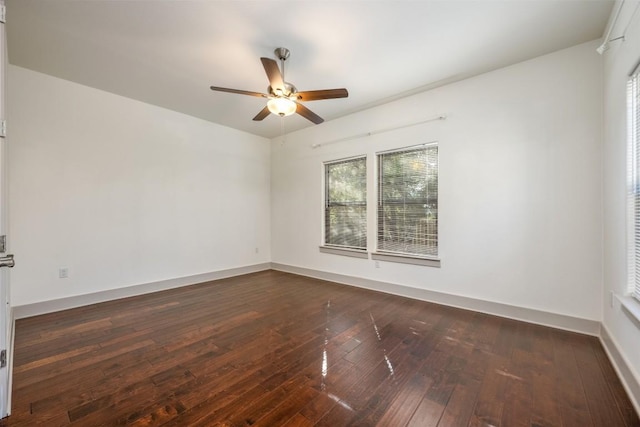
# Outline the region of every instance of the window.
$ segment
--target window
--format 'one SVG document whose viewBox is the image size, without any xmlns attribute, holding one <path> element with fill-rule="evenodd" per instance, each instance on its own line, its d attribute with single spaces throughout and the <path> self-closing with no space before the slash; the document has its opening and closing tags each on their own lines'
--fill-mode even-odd
<svg viewBox="0 0 640 427">
<path fill-rule="evenodd" d="M 358 157 L 329 163 L 325 163 L 325 245 L 337 246 L 350 249 L 367 250 L 366 225 L 366 157 Z"/>
<path fill-rule="evenodd" d="M 381 252 L 431 258 L 436 258 L 438 254 L 438 147 L 436 143 L 378 154 L 378 177 L 377 250 Z"/>
<path fill-rule="evenodd" d="M 631 278 L 630 283 L 631 293 L 638 299 L 640 299 L 640 67 L 637 67 L 630 77 L 628 84 L 628 116 L 629 142 L 628 157 L 629 195 L 630 229 L 631 233 L 629 241 L 631 246 L 629 255 L 630 267 L 630 274 Z"/>
</svg>

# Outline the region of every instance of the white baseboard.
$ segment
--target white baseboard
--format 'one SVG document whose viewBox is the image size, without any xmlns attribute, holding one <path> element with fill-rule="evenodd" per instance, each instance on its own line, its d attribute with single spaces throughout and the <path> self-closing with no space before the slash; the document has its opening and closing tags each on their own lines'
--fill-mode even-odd
<svg viewBox="0 0 640 427">
<path fill-rule="evenodd" d="M 637 378 L 624 355 L 619 351 L 619 347 L 615 340 L 611 335 L 603 323 L 601 327 L 600 340 L 607 354 L 633 405 L 637 413 L 640 415 L 640 379 Z"/>
<path fill-rule="evenodd" d="M 171 289 L 250 273 L 271 269 L 271 264 L 269 262 L 247 266 L 234 268 L 155 282 L 136 285 L 76 296 L 12 307 L 15 319 L 19 319 L 88 305 L 103 302 Z"/>
<path fill-rule="evenodd" d="M 357 277 L 277 263 L 271 263 L 271 269 L 368 289 L 396 295 L 484 313 L 551 327 L 595 336 L 599 336 L 600 328 L 600 321 L 591 320 L 526 308 L 450 294 Z"/>
<path fill-rule="evenodd" d="M 600 335 L 600 322 L 586 319 L 488 301 L 396 284 L 283 264 L 269 262 L 149 283 L 142 284 L 81 295 L 12 307 L 15 319 L 19 319 L 117 299 L 140 295 L 220 279 L 271 269 L 277 270 L 392 294 L 485 313 L 527 322 L 596 336 Z"/>
</svg>

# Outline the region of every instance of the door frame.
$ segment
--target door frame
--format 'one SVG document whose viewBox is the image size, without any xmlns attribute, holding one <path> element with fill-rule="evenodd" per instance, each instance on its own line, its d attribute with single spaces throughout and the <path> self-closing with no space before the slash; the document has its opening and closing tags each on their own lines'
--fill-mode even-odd
<svg viewBox="0 0 640 427">
<path fill-rule="evenodd" d="M 9 282 L 10 276 L 8 268 L 0 268 L 0 351 L 5 351 L 5 366 L 0 368 L 0 418 L 4 418 L 10 414 L 12 379 L 14 323 L 10 303 L 10 289 Z M 8 194 L 8 180 L 6 122 L 6 109 L 7 69 L 8 59 L 6 37 L 5 10 L 5 0 L 0 0 L 0 108 L 0 125 L 2 129 L 0 133 L 0 236 L 7 236 L 8 222 L 8 210 L 7 206 Z M 0 249 L 0 256 L 5 256 L 8 252 L 8 241 L 5 237 L 5 247 Z"/>
</svg>

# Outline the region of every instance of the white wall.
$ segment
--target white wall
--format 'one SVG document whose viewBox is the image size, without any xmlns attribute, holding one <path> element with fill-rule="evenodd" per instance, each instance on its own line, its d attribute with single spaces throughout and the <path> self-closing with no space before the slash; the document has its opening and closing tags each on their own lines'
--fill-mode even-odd
<svg viewBox="0 0 640 427">
<path fill-rule="evenodd" d="M 270 261 L 270 149 L 268 140 L 181 114 L 14 66 L 9 66 L 8 119 L 10 126 L 10 237 L 17 264 L 11 273 L 13 307 L 21 305 L 266 262 Z M 69 268 L 69 279 L 58 279 L 59 267 Z"/>
<path fill-rule="evenodd" d="M 591 42 L 420 94 L 288 135 L 283 143 L 278 137 L 272 141 L 272 262 L 369 279 L 594 320 L 601 319 L 602 246 L 601 151 L 602 121 L 602 59 L 595 51 L 597 43 Z M 439 201 L 441 269 L 383 262 L 378 270 L 372 261 L 319 253 L 318 246 L 322 241 L 323 161 L 363 154 L 369 155 L 369 225 L 375 225 L 373 166 L 374 152 L 438 140 L 440 161 Z M 310 145 L 427 119 L 445 113 L 448 119 L 312 149 Z M 374 229 L 369 229 L 369 249 L 376 247 Z"/>
<path fill-rule="evenodd" d="M 13 66 L 9 68 L 10 172 L 10 236 L 19 264 L 12 272 L 13 306 L 270 261 L 594 320 L 601 320 L 602 268 L 601 200 L 602 58 L 595 53 L 596 43 L 587 43 L 294 133 L 265 144 L 265 140 L 187 116 Z M 369 188 L 373 189 L 373 159 L 376 151 L 437 140 L 440 145 L 440 229 L 442 268 L 432 268 L 382 262 L 378 270 L 372 261 L 319 253 L 322 223 L 322 161 L 360 154 L 369 154 Z M 448 119 L 312 149 L 310 145 L 425 119 L 445 112 Z M 58 279 L 58 267 L 69 267 L 69 279 Z M 371 250 L 375 244 L 374 229 L 369 234 Z M 370 206 L 374 206 L 374 191 L 369 192 Z M 370 222 L 373 226 L 376 213 L 370 210 Z"/>
<path fill-rule="evenodd" d="M 640 14 L 636 13 L 634 21 L 629 21 L 639 1 L 627 1 L 622 10 L 617 26 L 612 33 L 612 37 L 620 36 L 628 25 L 625 41 L 615 41 L 610 44 L 610 48 L 604 55 L 604 146 L 603 150 L 604 204 L 604 265 L 603 324 L 628 365 L 636 383 L 640 385 L 640 325 L 636 325 L 627 314 L 622 311 L 618 300 L 614 299 L 614 307 L 610 305 L 610 291 L 620 296 L 628 294 L 626 244 L 626 152 L 627 136 L 626 113 L 626 86 L 629 74 L 640 59 Z M 636 394 L 636 405 L 640 405 L 640 394 Z"/>
</svg>

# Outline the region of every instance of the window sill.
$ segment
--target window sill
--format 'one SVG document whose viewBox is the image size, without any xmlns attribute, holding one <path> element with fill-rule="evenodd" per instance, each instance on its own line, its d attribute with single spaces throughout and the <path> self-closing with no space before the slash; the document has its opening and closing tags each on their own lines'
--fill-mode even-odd
<svg viewBox="0 0 640 427">
<path fill-rule="evenodd" d="M 372 253 L 372 259 L 375 260 L 409 264 L 441 268 L 441 261 L 438 259 L 415 256 L 410 255 L 387 253 L 381 253 Z"/>
<path fill-rule="evenodd" d="M 640 330 L 640 302 L 631 296 L 617 296 L 621 304 L 623 310 Z"/>
<path fill-rule="evenodd" d="M 320 246 L 319 248 L 321 253 L 325 253 L 330 254 L 345 256 L 357 258 L 368 259 L 369 255 L 367 251 L 363 250 L 353 249 L 340 247 L 328 246 Z"/>
</svg>

